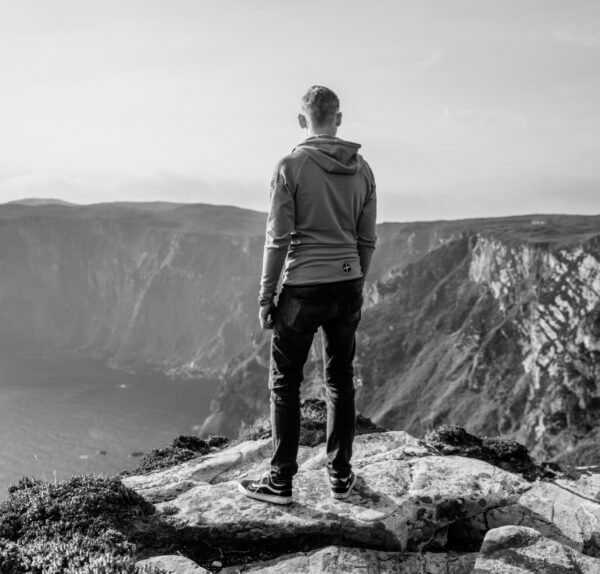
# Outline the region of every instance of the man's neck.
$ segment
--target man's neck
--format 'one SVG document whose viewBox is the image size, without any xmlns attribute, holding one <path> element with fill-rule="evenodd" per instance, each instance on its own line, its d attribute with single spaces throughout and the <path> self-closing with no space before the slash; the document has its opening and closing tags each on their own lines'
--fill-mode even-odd
<svg viewBox="0 0 600 574">
<path fill-rule="evenodd" d="M 307 137 L 336 137 L 337 131 L 337 127 L 333 127 L 331 128 L 316 128 L 318 129 L 310 128 L 307 129 Z"/>
</svg>

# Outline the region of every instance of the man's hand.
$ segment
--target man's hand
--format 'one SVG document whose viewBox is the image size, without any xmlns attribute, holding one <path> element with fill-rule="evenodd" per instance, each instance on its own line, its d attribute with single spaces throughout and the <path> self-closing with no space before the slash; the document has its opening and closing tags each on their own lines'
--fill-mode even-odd
<svg viewBox="0 0 600 574">
<path fill-rule="evenodd" d="M 275 303 L 268 303 L 261 306 L 259 310 L 259 318 L 260 324 L 262 329 L 272 329 L 274 325 L 274 321 Z"/>
</svg>

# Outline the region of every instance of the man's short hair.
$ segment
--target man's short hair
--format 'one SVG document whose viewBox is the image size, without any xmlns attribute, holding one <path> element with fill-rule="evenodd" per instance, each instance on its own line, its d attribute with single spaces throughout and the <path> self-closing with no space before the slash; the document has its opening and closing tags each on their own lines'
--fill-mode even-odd
<svg viewBox="0 0 600 574">
<path fill-rule="evenodd" d="M 332 122 L 339 110 L 340 104 L 338 97 L 332 90 L 324 86 L 314 85 L 309 88 L 302 98 L 302 108 L 310 117 L 312 122 L 318 126 L 322 126 Z"/>
</svg>

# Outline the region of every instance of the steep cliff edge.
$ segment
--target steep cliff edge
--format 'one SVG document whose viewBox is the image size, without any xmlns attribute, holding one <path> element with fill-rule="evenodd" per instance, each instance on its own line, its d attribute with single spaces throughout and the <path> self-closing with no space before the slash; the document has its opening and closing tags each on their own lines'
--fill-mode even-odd
<svg viewBox="0 0 600 574">
<path fill-rule="evenodd" d="M 360 403 L 366 413 L 382 424 L 420 434 L 440 422 L 455 422 L 477 433 L 510 435 L 528 445 L 536 457 L 578 458 L 574 448 L 597 425 L 600 387 L 600 355 L 598 351 L 600 328 L 600 235 L 562 237 L 556 242 L 517 238 L 481 231 L 455 240 L 376 286 L 379 301 L 365 313 L 359 350 L 359 372 L 364 382 Z M 597 463 L 600 452 L 593 454 L 587 449 L 583 463 Z"/>
<path fill-rule="evenodd" d="M 503 317 L 510 322 L 522 354 L 521 368 L 527 391 L 520 420 L 505 413 L 500 420 L 499 430 L 511 432 L 520 427 L 520 434 L 531 446 L 535 445 L 534 452 L 581 464 L 596 464 L 600 459 L 600 450 L 584 452 L 582 441 L 595 431 L 600 420 L 600 234 L 575 244 L 537 247 L 529 245 L 502 245 L 492 239 L 480 240 L 470 267 L 470 278 L 477 283 L 484 285 L 491 291 Z M 478 368 L 479 374 L 486 369 L 482 364 Z M 485 375 L 479 377 L 486 385 Z"/>
</svg>

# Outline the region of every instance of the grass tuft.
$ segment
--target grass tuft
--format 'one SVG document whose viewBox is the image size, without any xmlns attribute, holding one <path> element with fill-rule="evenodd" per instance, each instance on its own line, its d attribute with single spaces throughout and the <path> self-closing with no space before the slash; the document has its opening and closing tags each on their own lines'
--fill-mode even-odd
<svg viewBox="0 0 600 574">
<path fill-rule="evenodd" d="M 443 455 L 457 455 L 482 460 L 505 470 L 522 475 L 526 479 L 532 481 L 545 476 L 545 472 L 542 467 L 536 464 L 530 456 L 525 446 L 513 440 L 499 437 L 478 437 L 467 432 L 464 428 L 452 425 L 445 424 L 439 426 L 426 435 L 425 440 L 432 445 Z"/>
<path fill-rule="evenodd" d="M 187 436 L 181 435 L 173 440 L 167 447 L 155 449 L 144 455 L 136 469 L 123 471 L 120 476 L 146 474 L 158 470 L 162 470 L 222 448 L 230 442 L 228 438 L 220 436 L 211 436 L 205 439 L 194 436 Z"/>
</svg>

